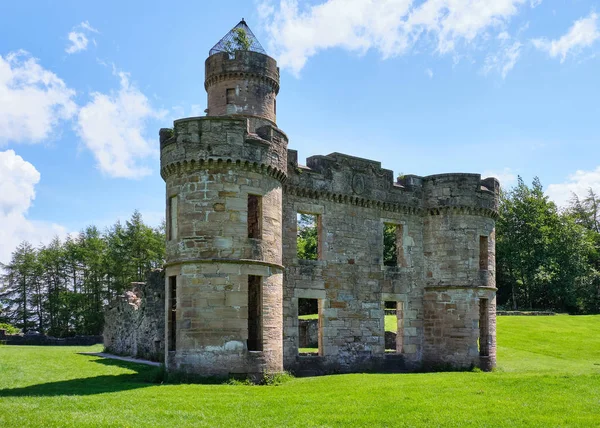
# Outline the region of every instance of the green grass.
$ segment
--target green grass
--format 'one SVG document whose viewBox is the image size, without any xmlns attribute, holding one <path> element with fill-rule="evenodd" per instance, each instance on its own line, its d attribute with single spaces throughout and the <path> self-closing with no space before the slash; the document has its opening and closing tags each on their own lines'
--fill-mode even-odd
<svg viewBox="0 0 600 428">
<path fill-rule="evenodd" d="M 102 347 L 30 347 L 0 346 L 0 427 L 75 427 L 98 426 L 132 427 L 241 426 L 247 427 L 278 426 L 356 426 L 493 427 L 506 426 L 573 427 L 598 426 L 600 419 L 600 316 L 579 317 L 558 316 L 554 317 L 498 317 L 498 351 L 499 369 L 492 373 L 470 372 L 413 374 L 356 374 L 294 379 L 278 386 L 216 385 L 159 385 L 150 383 L 159 371 L 155 368 L 77 354 L 78 351 L 100 351 Z"/>
<path fill-rule="evenodd" d="M 385 315 L 385 331 L 389 331 L 396 332 L 397 330 L 397 319 L 396 315 Z M 299 316 L 299 319 L 306 320 L 314 319 L 318 319 L 318 314 L 312 314 L 308 315 L 303 315 Z"/>
</svg>

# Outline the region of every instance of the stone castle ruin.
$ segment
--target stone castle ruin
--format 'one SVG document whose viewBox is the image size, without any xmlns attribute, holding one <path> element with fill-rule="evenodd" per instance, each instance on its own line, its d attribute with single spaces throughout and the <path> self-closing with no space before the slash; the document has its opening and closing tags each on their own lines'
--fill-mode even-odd
<svg viewBox="0 0 600 428">
<path fill-rule="evenodd" d="M 160 331 L 167 369 L 209 376 L 245 375 L 252 377 L 285 370 L 303 375 L 374 370 L 407 371 L 430 367 L 453 368 L 479 367 L 488 370 L 496 365 L 495 226 L 499 192 L 499 181 L 474 174 L 406 175 L 394 181 L 393 171 L 382 168 L 379 162 L 337 153 L 309 157 L 302 166 L 295 150 L 288 149 L 288 136 L 276 126 L 276 97 L 280 88 L 277 61 L 266 55 L 243 19 L 211 52 L 205 63 L 205 88 L 208 94 L 207 116 L 176 119 L 173 129 L 160 130 L 161 174 L 166 183 L 167 253 L 164 295 L 164 331 Z M 309 298 L 318 310 L 317 333 L 318 351 L 312 355 L 300 352 L 299 302 Z M 298 214 L 309 214 L 317 228 L 316 261 L 297 257 Z M 397 308 L 396 352 L 385 351 L 384 317 L 386 304 Z M 384 230 L 387 226 L 395 236 L 392 267 L 384 264 Z"/>
</svg>

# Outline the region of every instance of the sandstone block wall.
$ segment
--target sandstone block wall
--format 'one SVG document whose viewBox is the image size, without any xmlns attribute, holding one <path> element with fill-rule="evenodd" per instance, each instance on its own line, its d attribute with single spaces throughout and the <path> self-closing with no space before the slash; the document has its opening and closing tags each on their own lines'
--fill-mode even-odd
<svg viewBox="0 0 600 428">
<path fill-rule="evenodd" d="M 174 135 L 162 143 L 161 157 L 162 175 L 166 182 L 167 207 L 176 197 L 178 210 L 174 219 L 167 210 L 167 229 L 176 221 L 176 236 L 170 236 L 167 242 L 166 288 L 169 292 L 171 277 L 176 285 L 176 316 L 171 320 L 171 311 L 167 308 L 167 368 L 208 375 L 225 376 L 232 374 L 259 376 L 263 373 L 283 370 L 282 343 L 282 290 L 283 272 L 281 248 L 282 230 L 282 181 L 286 172 L 287 138 L 276 127 L 260 118 L 218 118 L 208 117 L 176 121 Z M 259 314 L 260 332 L 255 349 L 251 346 L 249 284 L 251 275 L 260 278 Z M 248 223 L 249 198 L 259 197 L 260 237 L 250 237 Z"/>
<path fill-rule="evenodd" d="M 309 157 L 306 166 L 299 164 L 296 151 L 287 150 L 288 138 L 275 124 L 276 97 L 279 90 L 279 72 L 275 60 L 254 51 L 212 54 L 205 62 L 208 117 L 176 120 L 173 129 L 160 131 L 161 174 L 166 184 L 167 249 L 164 310 L 166 362 L 167 369 L 221 376 L 236 374 L 256 376 L 285 369 L 304 374 L 382 370 L 399 371 L 431 366 L 466 367 L 477 365 L 487 369 L 495 365 L 495 218 L 497 214 L 499 183 L 492 178 L 482 180 L 478 174 L 406 175 L 394 181 L 393 171 L 382 169 L 379 162 L 337 153 Z M 320 352 L 315 356 L 299 355 L 299 347 L 308 342 L 299 336 L 298 299 L 318 299 L 317 343 Z M 297 253 L 298 212 L 318 216 L 319 260 L 298 260 Z M 396 303 L 398 319 L 395 354 L 385 353 L 385 303 L 389 300 Z M 386 224 L 396 225 L 397 266 L 384 266 L 384 228 Z"/>
<path fill-rule="evenodd" d="M 285 267 L 284 288 L 284 365 L 288 369 L 302 373 L 306 366 L 319 373 L 356 371 L 390 366 L 386 360 L 393 359 L 398 368 L 410 370 L 426 366 L 470 367 L 480 365 L 479 345 L 480 299 L 488 299 L 485 323 L 490 344 L 483 366 L 495 364 L 495 333 L 494 222 L 497 194 L 496 180 L 484 181 L 477 174 L 451 174 L 428 177 L 408 176 L 394 184 L 391 171 L 381 169 L 380 163 L 336 153 L 308 158 L 306 167 L 298 164 L 296 152 L 290 150 L 288 176 L 284 189 L 283 263 Z M 318 357 L 299 356 L 298 298 L 320 299 L 320 353 Z M 297 216 L 299 212 L 319 215 L 320 260 L 298 260 L 296 252 Z M 385 354 L 384 305 L 386 301 L 398 302 L 399 327 L 396 356 Z M 384 223 L 401 225 L 401 235 L 398 251 L 401 255 L 397 267 L 383 266 L 383 227 Z M 480 266 L 480 236 L 488 238 L 485 271 Z"/>
<path fill-rule="evenodd" d="M 154 271 L 148 278 L 146 283 L 134 283 L 132 289 L 113 300 L 105 310 L 105 322 L 103 335 L 105 348 L 109 352 L 121 355 L 126 355 L 156 361 L 164 361 L 165 339 L 165 302 L 164 271 Z"/>
<path fill-rule="evenodd" d="M 259 116 L 272 122 L 276 123 L 275 101 L 279 88 L 279 71 L 276 61 L 268 56 L 257 52 L 247 51 L 238 51 L 231 54 L 223 52 L 209 56 L 205 63 L 205 86 L 208 96 L 208 116 L 219 116 L 237 114 Z M 227 89 L 232 90 L 228 97 Z"/>
</svg>

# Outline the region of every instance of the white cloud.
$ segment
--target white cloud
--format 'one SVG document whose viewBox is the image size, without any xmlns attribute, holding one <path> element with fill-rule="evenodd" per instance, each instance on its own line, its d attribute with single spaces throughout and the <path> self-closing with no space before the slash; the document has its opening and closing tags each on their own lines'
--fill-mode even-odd
<svg viewBox="0 0 600 428">
<path fill-rule="evenodd" d="M 64 49 L 66 53 L 71 54 L 78 52 L 83 51 L 87 49 L 89 41 L 88 38 L 84 32 L 88 32 L 99 33 L 99 31 L 90 25 L 88 21 L 83 21 L 78 25 L 74 27 L 72 31 L 68 35 L 68 40 L 72 43 Z M 93 41 L 94 45 L 96 45 L 95 39 Z"/>
<path fill-rule="evenodd" d="M 65 50 L 68 54 L 72 54 L 77 52 L 87 50 L 88 40 L 84 33 L 75 31 L 73 31 L 68 34 L 68 38 L 71 43 Z"/>
<path fill-rule="evenodd" d="M 67 87 L 65 83 L 53 73 L 45 69 L 25 51 L 8 53 L 4 58 L 0 55 L 0 146 L 9 142 L 40 142 L 47 138 L 56 127 L 61 120 L 69 119 L 75 114 L 77 107 L 72 99 L 75 95 L 75 91 Z"/>
<path fill-rule="evenodd" d="M 434 74 L 432 70 L 429 68 L 428 67 L 425 71 L 425 73 L 430 79 L 433 78 Z"/>
<path fill-rule="evenodd" d="M 493 177 L 498 179 L 503 189 L 507 189 L 517 183 L 517 174 L 510 168 L 506 167 L 500 171 L 488 170 L 481 174 L 482 178 Z"/>
<path fill-rule="evenodd" d="M 527 0 L 427 0 L 416 5 L 410 0 L 328 0 L 323 3 L 300 8 L 298 0 L 281 0 L 276 4 L 268 0 L 264 0 L 259 6 L 259 15 L 263 18 L 270 37 L 270 50 L 278 57 L 280 65 L 296 73 L 302 69 L 308 58 L 325 49 L 339 47 L 352 51 L 363 53 L 370 49 L 377 49 L 384 58 L 400 55 L 407 52 L 419 42 L 433 40 L 435 46 L 433 50 L 440 53 L 453 52 L 459 43 L 472 44 L 478 37 L 487 38 L 490 31 L 500 32 L 511 17 L 517 14 L 519 6 L 528 4 Z"/>
<path fill-rule="evenodd" d="M 559 57 L 562 64 L 569 54 L 575 53 L 586 47 L 591 46 L 596 40 L 600 38 L 600 34 L 597 23 L 598 15 L 593 11 L 588 17 L 577 20 L 571 27 L 568 32 L 558 39 L 554 40 L 549 40 L 545 38 L 532 39 L 533 45 L 538 49 L 547 52 L 552 58 Z"/>
<path fill-rule="evenodd" d="M 26 215 L 35 197 L 35 185 L 40 181 L 40 174 L 32 164 L 24 160 L 12 150 L 0 152 L 0 225 L 0 263 L 5 263 L 10 260 L 11 254 L 20 242 L 26 240 L 35 245 L 48 242 L 55 236 L 66 236 L 66 229 L 60 225 L 44 222 L 32 221 L 27 219 Z"/>
<path fill-rule="evenodd" d="M 190 116 L 193 117 L 203 116 L 206 114 L 203 105 L 193 104 L 190 108 Z"/>
<path fill-rule="evenodd" d="M 99 169 L 111 177 L 137 178 L 150 174 L 151 170 L 139 162 L 143 159 L 157 155 L 156 140 L 145 138 L 147 121 L 151 119 L 164 117 L 167 112 L 154 110 L 147 97 L 129 82 L 129 74 L 122 72 L 115 72 L 120 80 L 120 87 L 118 91 L 107 94 L 97 92 L 91 93 L 91 101 L 80 109 L 77 120 L 76 131 L 86 146 L 95 156 Z"/>
<path fill-rule="evenodd" d="M 493 54 L 487 54 L 482 70 L 484 74 L 488 74 L 491 70 L 498 70 L 504 80 L 508 73 L 513 69 L 521 53 L 522 44 L 518 41 L 508 45 L 504 44 L 499 51 Z"/>
<path fill-rule="evenodd" d="M 568 203 L 574 193 L 581 197 L 587 195 L 589 189 L 591 188 L 598 192 L 600 191 L 600 165 L 597 168 L 591 171 L 578 170 L 573 174 L 569 175 L 568 180 L 563 183 L 554 184 L 550 184 L 547 189 L 548 196 L 557 203 L 557 205 L 565 207 Z"/>
<path fill-rule="evenodd" d="M 90 25 L 88 21 L 83 21 L 79 26 L 84 29 L 90 32 L 99 33 L 99 31 L 95 28 Z"/>
</svg>

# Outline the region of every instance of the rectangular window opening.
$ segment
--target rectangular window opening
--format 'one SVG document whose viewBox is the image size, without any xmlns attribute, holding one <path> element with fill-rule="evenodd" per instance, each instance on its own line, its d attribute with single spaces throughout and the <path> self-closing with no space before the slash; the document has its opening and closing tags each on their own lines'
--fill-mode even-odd
<svg viewBox="0 0 600 428">
<path fill-rule="evenodd" d="M 298 298 L 298 325 L 299 347 L 298 352 L 303 355 L 316 356 L 322 355 L 322 312 L 320 299 Z"/>
<path fill-rule="evenodd" d="M 233 104 L 235 99 L 235 88 L 227 88 L 226 91 L 226 103 L 229 104 Z"/>
<path fill-rule="evenodd" d="M 403 351 L 404 328 L 403 319 L 403 302 L 399 301 L 384 301 L 384 326 L 385 348 L 385 353 L 402 353 Z"/>
<path fill-rule="evenodd" d="M 177 219 L 178 204 L 177 196 L 169 197 L 169 211 L 168 240 L 177 239 L 177 226 L 178 228 Z"/>
<path fill-rule="evenodd" d="M 262 237 L 261 213 L 262 211 L 262 197 L 255 195 L 248 195 L 248 214 L 247 218 L 248 226 L 248 238 L 261 239 Z"/>
<path fill-rule="evenodd" d="M 262 332 L 262 277 L 253 275 L 248 275 L 248 332 L 247 347 L 248 351 L 263 351 Z"/>
<path fill-rule="evenodd" d="M 479 354 L 484 357 L 489 356 L 489 322 L 488 299 L 479 299 Z"/>
<path fill-rule="evenodd" d="M 318 260 L 321 258 L 321 254 L 320 229 L 320 216 L 316 214 L 297 213 L 297 255 L 298 259 L 309 260 Z"/>
<path fill-rule="evenodd" d="M 479 259 L 479 269 L 482 270 L 488 270 L 488 237 L 486 236 L 480 236 Z"/>
<path fill-rule="evenodd" d="M 176 351 L 176 338 L 177 334 L 176 323 L 177 303 L 176 286 L 176 276 L 169 276 L 168 282 L 169 284 L 169 300 L 168 298 L 169 306 L 169 351 Z"/>
<path fill-rule="evenodd" d="M 402 224 L 397 224 L 383 223 L 384 246 L 383 253 L 384 266 L 405 266 L 406 264 L 404 256 L 403 241 L 403 233 L 404 229 Z"/>
</svg>

